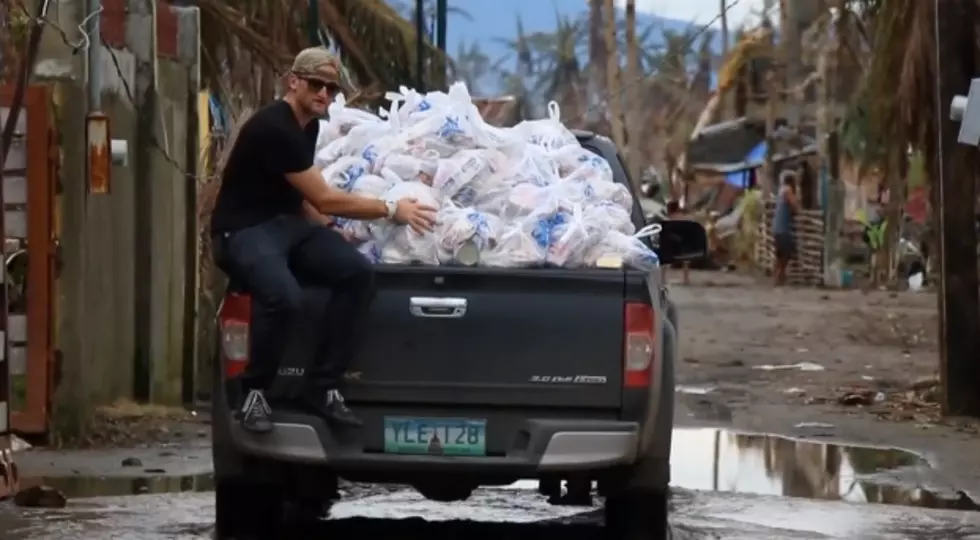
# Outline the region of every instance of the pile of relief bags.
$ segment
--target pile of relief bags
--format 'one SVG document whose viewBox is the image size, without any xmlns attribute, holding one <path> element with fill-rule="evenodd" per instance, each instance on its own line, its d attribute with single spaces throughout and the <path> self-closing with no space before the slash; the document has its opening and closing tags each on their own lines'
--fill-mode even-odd
<svg viewBox="0 0 980 540">
<path fill-rule="evenodd" d="M 327 120 L 321 122 L 315 162 L 329 186 L 354 194 L 388 200 L 411 198 L 438 208 L 437 223 L 432 233 L 420 234 L 386 220 L 371 221 L 337 220 L 373 263 L 522 267 L 543 266 L 573 267 L 592 266 L 612 259 L 645 271 L 658 266 L 657 256 L 639 239 L 651 231 L 636 232 L 631 217 L 633 200 L 626 186 L 614 182 L 612 169 L 604 159 L 581 147 L 573 134 L 559 122 L 557 104 L 549 104 L 549 118 L 523 122 L 512 128 L 498 128 L 484 122 L 464 84 L 458 82 L 446 92 L 431 92 L 424 95 L 404 88 L 386 96 L 391 102 L 391 109 L 374 114 L 347 106 L 342 95 L 329 107 Z"/>
</svg>

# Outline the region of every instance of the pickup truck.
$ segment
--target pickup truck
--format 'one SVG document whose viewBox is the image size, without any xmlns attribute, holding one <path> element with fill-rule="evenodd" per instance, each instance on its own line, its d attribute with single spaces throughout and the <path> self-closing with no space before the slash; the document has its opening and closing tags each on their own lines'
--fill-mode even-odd
<svg viewBox="0 0 980 540">
<path fill-rule="evenodd" d="M 593 484 L 603 498 L 606 527 L 652 539 L 662 534 L 666 525 L 674 403 L 674 367 L 677 357 L 677 319 L 659 270 L 651 273 L 625 268 L 507 268 L 377 265 L 377 288 L 366 347 L 345 376 L 347 401 L 364 422 L 362 429 L 333 430 L 319 417 L 275 407 L 273 433 L 255 437 L 241 430 L 232 416 L 239 390 L 235 378 L 247 361 L 249 295 L 231 283 L 219 316 L 221 340 L 212 397 L 213 452 L 216 482 L 216 523 L 219 538 L 298 520 L 317 519 L 337 496 L 338 477 L 355 482 L 409 484 L 427 498 L 442 501 L 464 500 L 478 486 L 507 485 L 521 479 L 539 479 L 540 492 L 556 502 L 590 503 Z M 692 221 L 664 221 L 656 247 L 662 263 L 704 257 L 706 246 L 704 229 Z M 304 349 L 303 331 L 315 336 L 317 313 L 311 313 L 309 327 L 300 330 L 281 367 L 274 394 L 294 392 L 312 352 Z M 609 161 L 619 182 L 631 186 L 616 147 L 608 138 L 579 131 L 579 144 Z M 638 229 L 646 224 L 637 196 L 632 216 Z M 324 303 L 311 291 L 310 311 Z"/>
</svg>

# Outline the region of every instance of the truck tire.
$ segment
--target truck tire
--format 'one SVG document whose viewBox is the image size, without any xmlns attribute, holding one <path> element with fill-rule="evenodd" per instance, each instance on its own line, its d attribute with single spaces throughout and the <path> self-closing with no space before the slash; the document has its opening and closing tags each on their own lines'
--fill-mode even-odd
<svg viewBox="0 0 980 540">
<path fill-rule="evenodd" d="M 669 536 L 668 521 L 669 489 L 659 490 L 631 490 L 611 495 L 606 498 L 604 508 L 604 516 L 607 533 L 610 538 L 629 540 L 663 540 Z"/>
<path fill-rule="evenodd" d="M 220 540 L 240 540 L 254 538 L 273 538 L 278 536 L 284 526 L 282 494 L 272 486 L 264 486 L 241 479 L 220 479 L 215 484 L 215 539 Z"/>
</svg>

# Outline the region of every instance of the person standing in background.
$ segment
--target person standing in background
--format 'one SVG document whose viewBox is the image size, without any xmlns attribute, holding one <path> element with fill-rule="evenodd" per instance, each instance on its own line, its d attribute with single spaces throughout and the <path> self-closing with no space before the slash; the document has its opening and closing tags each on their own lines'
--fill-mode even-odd
<svg viewBox="0 0 980 540">
<path fill-rule="evenodd" d="M 793 228 L 794 217 L 800 211 L 800 204 L 796 192 L 796 173 L 788 170 L 780 174 L 780 185 L 776 200 L 776 204 L 771 226 L 775 247 L 775 259 L 773 271 L 773 280 L 774 286 L 785 285 L 789 263 L 796 254 L 796 245 Z"/>
</svg>

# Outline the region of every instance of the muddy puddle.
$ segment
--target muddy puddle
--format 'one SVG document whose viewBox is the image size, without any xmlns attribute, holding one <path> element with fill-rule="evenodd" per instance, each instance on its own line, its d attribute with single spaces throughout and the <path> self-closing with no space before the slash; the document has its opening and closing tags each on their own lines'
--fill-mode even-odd
<svg viewBox="0 0 980 540">
<path fill-rule="evenodd" d="M 673 433 L 672 470 L 672 485 L 683 489 L 851 502 L 915 506 L 933 508 L 980 511 L 980 507 L 962 492 L 919 485 L 913 478 L 924 478 L 930 469 L 926 460 L 917 454 L 905 450 L 844 445 L 766 435 L 734 432 L 722 429 L 678 428 Z M 213 490 L 214 483 L 212 475 L 174 476 L 154 474 L 143 477 L 62 477 L 22 480 L 22 487 L 44 484 L 58 489 L 69 498 L 136 495 L 154 493 L 204 492 Z M 407 515 L 413 515 L 413 507 L 420 505 L 431 511 L 434 505 L 409 490 L 393 497 L 388 490 L 365 487 L 354 491 L 369 493 L 373 491 L 386 500 L 408 497 L 401 502 Z M 490 493 L 500 490 L 537 490 L 537 481 L 521 481 L 511 485 L 489 489 Z M 547 503 L 542 500 L 544 512 Z"/>
<path fill-rule="evenodd" d="M 721 429 L 676 429 L 673 435 L 672 462 L 672 484 L 686 489 L 869 503 L 980 511 L 980 507 L 963 493 L 950 489 L 929 488 L 909 484 L 907 477 L 924 476 L 916 473 L 929 470 L 929 463 L 919 455 L 905 450 L 862 446 L 851 446 L 767 435 L 731 432 Z"/>
</svg>

